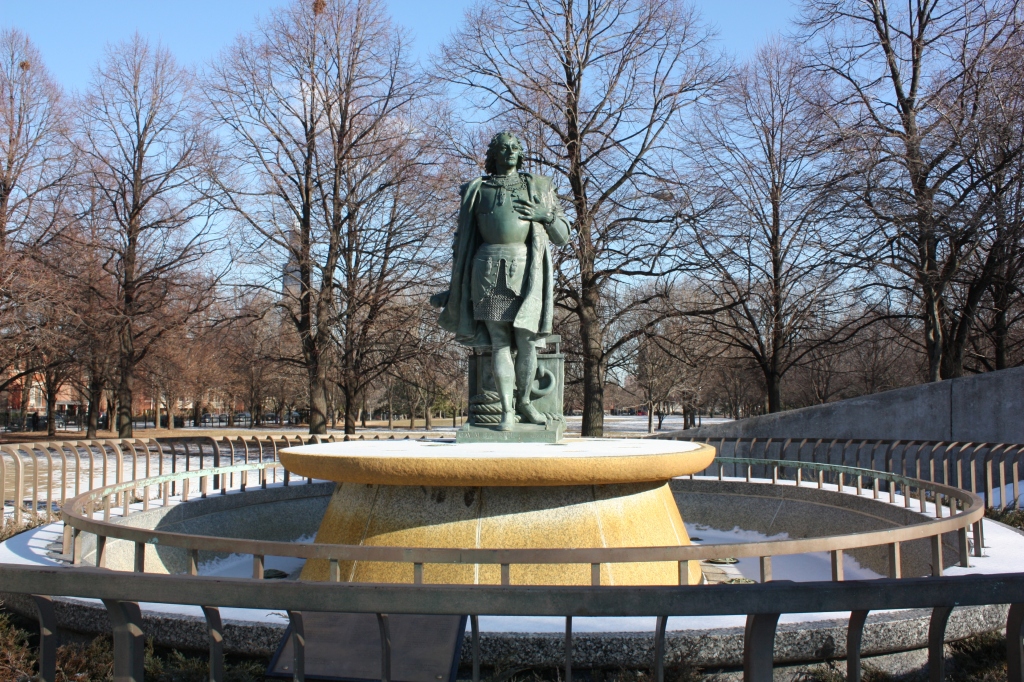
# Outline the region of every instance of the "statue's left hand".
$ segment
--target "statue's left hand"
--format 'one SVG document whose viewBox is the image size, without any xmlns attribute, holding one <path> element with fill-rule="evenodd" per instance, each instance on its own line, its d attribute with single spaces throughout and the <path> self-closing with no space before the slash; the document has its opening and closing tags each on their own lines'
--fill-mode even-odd
<svg viewBox="0 0 1024 682">
<path fill-rule="evenodd" d="M 554 219 L 554 211 L 546 205 L 521 198 L 516 198 L 514 202 L 514 208 L 524 220 L 546 224 L 551 223 Z"/>
</svg>

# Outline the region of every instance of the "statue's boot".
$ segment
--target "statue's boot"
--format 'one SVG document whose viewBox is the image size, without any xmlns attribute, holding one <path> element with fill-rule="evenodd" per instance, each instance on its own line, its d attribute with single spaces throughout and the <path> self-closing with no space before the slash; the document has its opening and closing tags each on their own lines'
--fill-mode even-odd
<svg viewBox="0 0 1024 682">
<path fill-rule="evenodd" d="M 531 402 L 524 402 L 520 401 L 517 406 L 517 410 L 524 422 L 542 425 L 546 424 L 546 420 L 543 414 L 538 411 L 532 404 Z"/>
<path fill-rule="evenodd" d="M 499 431 L 512 431 L 515 424 L 515 416 L 513 412 L 509 411 L 504 411 L 502 417 L 497 429 Z"/>
</svg>

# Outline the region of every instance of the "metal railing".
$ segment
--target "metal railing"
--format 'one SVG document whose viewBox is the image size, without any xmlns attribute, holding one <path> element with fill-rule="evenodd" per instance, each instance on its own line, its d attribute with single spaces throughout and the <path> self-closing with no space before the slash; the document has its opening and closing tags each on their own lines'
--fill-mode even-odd
<svg viewBox="0 0 1024 682">
<path fill-rule="evenodd" d="M 180 467 L 188 470 L 219 466 L 223 463 L 278 461 L 278 449 L 290 446 L 343 440 L 335 435 L 326 437 L 289 434 L 274 434 L 216 438 L 208 437 L 184 437 L 46 441 L 0 445 L 0 501 L 11 504 L 14 523 L 20 525 L 26 511 L 34 513 L 42 512 L 46 521 L 51 521 L 70 497 L 106 485 L 177 472 Z"/>
<path fill-rule="evenodd" d="M 96 535 L 96 567 L 105 567 L 107 540 L 113 538 L 135 543 L 134 570 L 144 572 L 146 546 L 175 547 L 188 551 L 190 572 L 197 575 L 199 551 L 253 555 L 253 578 L 262 578 L 266 556 L 328 560 L 330 580 L 341 581 L 341 562 L 360 561 L 412 564 L 412 582 L 422 585 L 425 564 L 473 564 L 500 565 L 501 585 L 511 584 L 511 567 L 520 564 L 590 565 L 591 585 L 601 585 L 601 564 L 656 562 L 677 562 L 679 585 L 686 585 L 690 562 L 725 557 L 759 557 L 761 582 L 771 581 L 773 556 L 828 551 L 831 559 L 833 580 L 842 581 L 844 552 L 855 549 L 882 546 L 888 548 L 888 574 L 894 579 L 902 576 L 901 545 L 912 540 L 930 540 L 933 576 L 943 575 L 943 533 L 957 533 L 959 564 L 967 568 L 972 543 L 977 557 L 982 555 L 984 506 L 979 495 L 944 485 L 866 469 L 792 461 L 725 458 L 715 462 L 720 478 L 725 468 L 745 467 L 749 482 L 753 466 L 769 466 L 772 483 L 778 484 L 787 472 L 794 474 L 790 484 L 798 486 L 815 481 L 821 489 L 826 473 L 836 477 L 838 494 L 861 495 L 868 489 L 878 500 L 884 485 L 891 502 L 896 500 L 897 489 L 901 489 L 905 507 L 930 517 L 919 523 L 880 530 L 810 538 L 742 543 L 655 547 L 549 549 L 498 549 L 395 547 L 283 542 L 184 534 L 129 526 L 112 520 L 112 511 L 119 511 L 121 518 L 148 509 L 152 491 L 164 506 L 175 501 L 173 488 L 180 484 L 180 499 L 185 502 L 194 494 L 205 497 L 217 490 L 226 495 L 229 478 L 238 474 L 241 492 L 246 490 L 250 473 L 255 473 L 261 489 L 267 487 L 268 470 L 276 477 L 278 463 L 251 464 L 183 472 L 107 486 L 81 494 L 64 506 L 65 554 L 73 555 L 75 564 L 82 562 L 81 532 Z M 141 506 L 132 504 L 141 488 Z M 289 482 L 286 471 L 281 480 Z"/>
<path fill-rule="evenodd" d="M 40 680 L 55 679 L 56 620 L 52 597 L 61 596 L 102 599 L 114 625 L 115 679 L 141 681 L 144 640 L 139 601 L 202 606 L 210 636 L 210 680 L 223 678 L 223 630 L 220 607 L 261 608 L 288 612 L 293 634 L 295 679 L 303 679 L 302 611 L 376 613 L 386 634 L 387 613 L 471 614 L 474 679 L 479 679 L 479 615 L 566 617 L 565 678 L 572 682 L 572 618 L 580 616 L 656 616 L 654 671 L 663 680 L 667 617 L 689 615 L 747 615 L 743 670 L 746 680 L 770 680 L 775 629 L 780 613 L 851 611 L 846 652 L 850 679 L 859 679 L 861 634 L 869 610 L 932 608 L 929 656 L 931 679 L 942 679 L 944 631 L 953 606 L 1011 603 L 1007 625 L 1009 679 L 1023 682 L 1024 574 L 942 578 L 942 534 L 956 532 L 961 566 L 967 563 L 970 529 L 976 554 L 981 553 L 984 503 L 976 491 L 956 489 L 946 481 L 963 481 L 962 467 L 1012 478 L 1016 496 L 1020 447 L 866 441 L 730 440 L 710 442 L 722 451 L 745 449 L 751 457 L 721 457 L 711 466 L 711 476 L 735 475 L 755 483 L 756 476 L 777 484 L 831 486 L 841 493 L 903 499 L 904 506 L 932 517 L 922 523 L 879 531 L 810 539 L 680 547 L 528 550 L 400 548 L 281 543 L 167 533 L 115 524 L 113 517 L 198 496 L 248 490 L 288 476 L 277 461 L 277 448 L 305 441 L 293 435 L 242 439 L 193 439 L 175 444 L 166 439 L 134 439 L 130 441 L 68 441 L 2 446 L 18 503 L 28 494 L 33 510 L 45 496 L 47 513 L 60 499 L 67 523 L 65 545 L 81 562 L 79 536 L 84 532 L 97 534 L 97 562 L 103 564 L 107 537 L 135 542 L 135 572 L 118 572 L 114 581 L 106 568 L 67 569 L 0 565 L 2 591 L 33 595 L 40 615 Z M 364 585 L 145 574 L 145 545 L 151 542 L 189 550 L 189 573 L 198 574 L 198 551 L 224 551 L 253 555 L 253 577 L 261 577 L 266 555 L 327 559 L 332 580 L 339 580 L 338 561 L 395 561 L 413 564 L 414 584 Z M 761 584 L 663 587 L 599 587 L 600 563 L 677 560 L 684 583 L 686 562 L 726 555 L 761 557 Z M 889 548 L 890 576 L 900 577 L 900 543 L 931 537 L 934 577 L 842 582 L 842 551 L 885 544 Z M 509 566 L 519 563 L 591 564 L 591 587 L 511 586 Z M 771 556 L 813 551 L 831 552 L 834 582 L 795 584 L 771 579 Z M 424 563 L 500 563 L 502 585 L 450 586 L 422 584 Z M 389 679 L 390 642 L 382 636 L 382 680 Z M 869 462 L 868 468 L 826 461 L 841 450 L 843 461 Z M 207 467 L 216 454 L 230 466 Z M 908 476 L 916 468 L 930 479 Z M 870 468 L 878 460 L 884 470 Z"/>
<path fill-rule="evenodd" d="M 24 511 L 43 512 L 48 521 L 70 497 L 100 486 L 175 472 L 182 464 L 187 469 L 255 461 L 278 461 L 278 449 L 292 445 L 349 440 L 349 436 L 331 435 L 327 437 L 290 434 L 253 435 L 230 438 L 199 437 L 45 441 L 0 446 L 0 487 L 3 501 L 13 506 L 11 513 L 16 524 L 22 524 Z M 982 496 L 987 507 L 1007 508 L 1020 499 L 1021 472 L 1024 465 L 1024 445 L 1018 444 L 867 440 L 862 439 L 726 438 L 697 440 L 716 446 L 720 458 L 798 460 L 813 463 L 850 465 L 961 488 Z M 669 434 L 657 438 L 676 438 Z"/>
<path fill-rule="evenodd" d="M 526 616 L 557 616 L 565 618 L 564 680 L 572 682 L 573 617 L 655 617 L 653 670 L 655 682 L 663 682 L 667 619 L 673 616 L 746 615 L 743 667 L 746 682 L 768 682 L 773 679 L 775 629 L 781 614 L 850 610 L 846 642 L 847 676 L 860 681 L 862 632 L 870 610 L 931 608 L 928 642 L 929 679 L 939 682 L 945 678 L 945 629 L 953 607 L 1010 603 L 1007 621 L 1008 680 L 1024 682 L 1024 573 L 998 575 L 816 583 L 775 582 L 755 585 L 719 585 L 695 587 L 564 587 L 480 586 L 470 591 L 461 586 L 264 581 L 118 573 L 115 581 L 108 570 L 87 568 L 75 570 L 0 565 L 0 581 L 4 591 L 35 596 L 40 626 L 39 681 L 51 682 L 56 678 L 56 621 L 53 596 L 102 599 L 113 625 L 115 681 L 143 682 L 145 631 L 139 602 L 201 605 L 209 633 L 209 680 L 220 681 L 224 672 L 222 607 L 265 609 L 286 612 L 292 626 L 293 680 L 303 682 L 305 658 L 303 612 L 375 613 L 381 625 L 381 681 L 390 682 L 391 647 L 386 614 L 470 615 L 473 682 L 480 680 L 480 646 L 479 615 Z"/>
<path fill-rule="evenodd" d="M 1021 498 L 1021 473 L 1024 466 L 1024 444 L 860 439 L 831 439 L 790 437 L 778 438 L 695 438 L 665 434 L 654 438 L 699 442 L 715 446 L 719 456 L 749 459 L 799 461 L 847 465 L 903 475 L 960 488 L 982 495 L 988 508 L 1004 508 L 1016 506 Z"/>
</svg>

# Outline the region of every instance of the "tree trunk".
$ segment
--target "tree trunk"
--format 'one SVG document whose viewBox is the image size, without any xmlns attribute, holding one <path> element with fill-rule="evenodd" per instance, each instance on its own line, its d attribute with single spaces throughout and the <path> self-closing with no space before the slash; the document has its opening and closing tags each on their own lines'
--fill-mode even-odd
<svg viewBox="0 0 1024 682">
<path fill-rule="evenodd" d="M 388 430 L 390 431 L 394 429 L 393 411 L 392 396 L 390 390 L 387 395 L 388 419 Z"/>
<path fill-rule="evenodd" d="M 319 361 L 309 368 L 310 394 L 309 435 L 325 435 L 327 431 L 327 402 L 325 369 Z"/>
<path fill-rule="evenodd" d="M 1008 325 L 1005 305 L 1000 305 L 1001 302 L 997 299 L 995 317 L 993 328 L 993 338 L 995 361 L 995 369 L 999 370 L 1007 368 L 1007 347 Z"/>
<path fill-rule="evenodd" d="M 129 438 L 133 437 L 132 412 L 132 406 L 133 396 L 131 382 L 132 366 L 122 358 L 116 393 L 117 397 L 117 438 Z"/>
<path fill-rule="evenodd" d="M 432 431 L 432 401 L 430 401 L 425 398 L 424 401 L 424 412 L 425 430 Z"/>
<path fill-rule="evenodd" d="M 88 405 L 87 428 L 86 439 L 96 439 L 99 421 L 100 405 L 102 400 L 103 386 L 102 380 L 95 374 L 91 374 L 88 385 Z"/>
<path fill-rule="evenodd" d="M 27 416 L 31 398 L 31 391 L 33 383 L 33 377 L 32 373 L 27 373 L 23 379 L 22 386 L 21 408 L 22 424 L 24 430 L 28 430 Z"/>
<path fill-rule="evenodd" d="M 582 437 L 602 437 L 604 409 L 603 400 L 604 377 L 603 366 L 603 337 L 596 311 L 596 304 L 592 307 L 583 305 L 580 312 L 580 326 L 583 360 L 583 409 L 581 433 Z"/>
<path fill-rule="evenodd" d="M 360 420 L 362 428 L 367 429 L 367 416 L 366 399 L 365 390 L 361 392 L 360 400 L 361 402 L 360 416 Z M 372 420 L 372 414 L 371 417 Z"/>
<path fill-rule="evenodd" d="M 770 369 L 765 372 L 765 376 L 768 399 L 768 412 L 773 413 L 781 411 L 781 378 L 778 372 Z"/>
<path fill-rule="evenodd" d="M 167 393 L 166 398 L 166 404 L 167 426 L 168 429 L 175 429 L 176 405 L 176 398 Z"/>
<path fill-rule="evenodd" d="M 348 435 L 354 435 L 356 432 L 356 426 L 358 407 L 358 401 L 357 397 L 347 385 L 342 387 L 344 402 L 344 433 Z"/>
<path fill-rule="evenodd" d="M 46 372 L 45 376 L 47 399 L 46 397 L 47 407 L 47 435 L 51 437 L 56 436 L 56 412 L 57 394 L 58 388 L 56 378 L 52 372 Z"/>
<path fill-rule="evenodd" d="M 654 401 L 648 401 L 647 405 L 648 409 L 647 412 L 648 420 L 647 431 L 650 435 L 654 433 L 653 419 L 654 419 Z"/>
</svg>

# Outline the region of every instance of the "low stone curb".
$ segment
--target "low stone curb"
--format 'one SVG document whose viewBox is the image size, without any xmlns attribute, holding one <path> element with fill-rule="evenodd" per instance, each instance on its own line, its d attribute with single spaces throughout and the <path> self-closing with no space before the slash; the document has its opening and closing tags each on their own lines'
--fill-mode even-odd
<svg viewBox="0 0 1024 682">
<path fill-rule="evenodd" d="M 574 633 L 572 665 L 583 668 L 649 668 L 653 663 L 654 648 L 652 632 L 627 632 L 623 633 Z M 564 633 L 487 633 L 481 635 L 481 664 L 506 669 L 510 667 L 558 667 L 564 664 Z M 778 625 L 775 643 L 776 663 L 806 663 L 846 657 L 846 619 L 838 619 Z M 743 627 L 713 629 L 669 631 L 666 635 L 666 664 L 686 662 L 703 668 L 742 666 Z M 930 610 L 909 610 L 871 614 L 864 626 L 862 656 L 867 657 L 926 648 Z M 184 650 L 207 650 L 208 642 L 205 619 L 196 616 L 143 612 L 144 631 L 157 645 Z M 224 620 L 224 652 L 249 656 L 268 656 L 275 652 L 286 629 L 286 625 L 234 620 Z M 947 643 L 1005 627 L 1007 608 L 1004 604 L 955 608 L 946 628 Z M 112 631 L 105 608 L 82 600 L 59 598 L 54 599 L 59 628 L 92 635 Z M 37 615 L 31 599 L 25 595 L 1 594 L 5 607 L 33 620 Z M 471 664 L 471 648 L 468 635 L 461 653 L 461 663 Z"/>
</svg>

